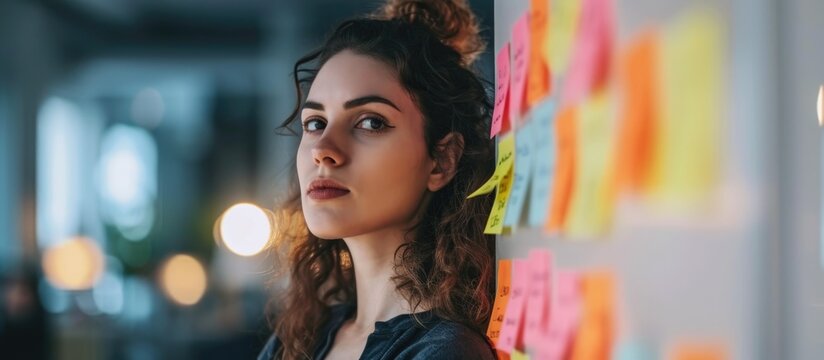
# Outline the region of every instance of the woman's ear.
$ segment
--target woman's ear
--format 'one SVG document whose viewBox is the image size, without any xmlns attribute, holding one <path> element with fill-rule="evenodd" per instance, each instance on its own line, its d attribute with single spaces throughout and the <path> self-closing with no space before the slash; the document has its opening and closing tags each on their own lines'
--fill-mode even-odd
<svg viewBox="0 0 824 360">
<path fill-rule="evenodd" d="M 429 177 L 428 185 L 428 189 L 433 192 L 439 190 L 448 184 L 456 174 L 458 164 L 463 153 L 464 145 L 464 141 L 462 135 L 457 132 L 451 132 L 438 141 L 436 148 L 435 165 Z"/>
</svg>

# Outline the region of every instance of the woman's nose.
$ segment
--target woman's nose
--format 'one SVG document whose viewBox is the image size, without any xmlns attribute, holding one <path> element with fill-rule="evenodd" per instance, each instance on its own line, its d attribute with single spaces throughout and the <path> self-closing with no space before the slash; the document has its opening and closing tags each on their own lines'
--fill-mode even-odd
<svg viewBox="0 0 824 360">
<path fill-rule="evenodd" d="M 332 135 L 327 133 L 322 135 L 321 139 L 313 146 L 311 150 L 314 162 L 316 166 L 324 166 L 337 167 L 343 165 L 346 161 L 346 157 L 338 145 L 329 135 Z"/>
</svg>

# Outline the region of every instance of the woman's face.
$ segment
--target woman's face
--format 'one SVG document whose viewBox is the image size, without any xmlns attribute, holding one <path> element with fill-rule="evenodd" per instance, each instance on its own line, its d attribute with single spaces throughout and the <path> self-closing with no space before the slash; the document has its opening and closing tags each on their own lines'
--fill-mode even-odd
<svg viewBox="0 0 824 360">
<path fill-rule="evenodd" d="M 301 121 L 304 129 L 297 155 L 297 166 L 303 211 L 309 230 L 318 237 L 328 239 L 349 237 L 391 229 L 404 229 L 411 225 L 421 205 L 428 186 L 429 176 L 436 164 L 429 156 L 425 145 L 423 116 L 408 93 L 402 86 L 391 67 L 375 59 L 349 51 L 343 51 L 330 58 L 319 71 L 312 85 L 301 113 Z"/>
</svg>

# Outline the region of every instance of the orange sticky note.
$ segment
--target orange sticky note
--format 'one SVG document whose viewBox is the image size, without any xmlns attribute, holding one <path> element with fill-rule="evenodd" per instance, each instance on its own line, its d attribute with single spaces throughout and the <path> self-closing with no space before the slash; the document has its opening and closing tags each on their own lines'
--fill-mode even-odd
<svg viewBox="0 0 824 360">
<path fill-rule="evenodd" d="M 526 112 L 526 101 L 525 92 L 530 50 L 529 18 L 528 13 L 524 13 L 516 22 L 513 27 L 512 34 L 512 72 L 510 80 L 511 82 L 509 112 L 510 120 L 517 122 L 520 117 Z"/>
<path fill-rule="evenodd" d="M 649 176 L 652 163 L 659 107 L 658 70 L 658 35 L 651 30 L 643 33 L 631 42 L 621 56 L 620 84 L 624 94 L 623 102 L 624 106 L 618 125 L 617 146 L 615 153 L 616 158 L 615 189 L 637 192 L 643 189 Z"/>
<path fill-rule="evenodd" d="M 567 359 L 571 349 L 573 335 L 578 327 L 581 312 L 580 293 L 580 281 L 577 272 L 566 270 L 562 270 L 557 273 L 553 290 L 554 294 L 552 304 L 550 321 L 543 336 L 545 340 L 540 343 L 538 348 L 539 358 L 552 359 Z"/>
<path fill-rule="evenodd" d="M 492 118 L 491 122 L 490 139 L 499 133 L 508 131 L 509 127 L 508 101 L 509 97 L 510 79 L 510 45 L 506 42 L 497 55 L 496 68 L 496 84 L 495 99 Z"/>
<path fill-rule="evenodd" d="M 547 324 L 550 313 L 550 286 L 552 262 L 552 255 L 548 250 L 540 249 L 531 249 L 527 258 L 528 262 L 529 279 L 526 304 L 526 322 L 524 330 L 524 342 L 527 347 L 536 347 L 542 340 L 542 327 Z"/>
<path fill-rule="evenodd" d="M 573 107 L 567 107 L 560 112 L 556 120 L 555 125 L 557 148 L 556 173 L 553 185 L 552 194 L 551 210 L 548 214 L 549 218 L 545 224 L 546 231 L 556 231 L 561 229 L 564 224 L 575 180 L 577 138 L 576 129 L 576 109 Z"/>
<path fill-rule="evenodd" d="M 563 104 L 575 104 L 581 101 L 593 90 L 604 85 L 608 77 L 611 57 L 613 29 L 613 7 L 612 0 L 583 0 L 581 7 L 581 18 L 568 72 L 566 76 L 563 95 Z"/>
<path fill-rule="evenodd" d="M 511 289 L 512 269 L 512 261 L 508 259 L 500 259 L 498 265 L 496 287 L 496 296 L 493 305 L 493 309 L 487 331 L 487 337 L 489 337 L 493 344 L 497 344 L 500 334 Z M 501 359 L 506 359 L 509 355 L 498 350 L 498 357 Z"/>
<path fill-rule="evenodd" d="M 546 41 L 548 27 L 549 9 L 549 0 L 531 0 L 529 13 L 530 47 L 526 99 L 527 107 L 531 107 L 542 99 L 550 94 L 551 84 L 551 74 L 549 66 L 544 56 L 544 48 Z"/>
<path fill-rule="evenodd" d="M 724 360 L 729 359 L 728 351 L 725 346 L 720 343 L 698 342 L 681 342 L 674 347 L 671 351 L 671 356 L 667 357 L 673 360 Z"/>
<path fill-rule="evenodd" d="M 511 280 L 512 264 L 510 259 L 500 259 L 498 263 L 496 295 L 493 306 L 493 310 L 487 331 L 487 336 L 495 343 L 497 343 L 503 323 L 505 312 L 509 297 L 511 286 Z"/>
<path fill-rule="evenodd" d="M 571 360 L 606 360 L 610 358 L 614 334 L 613 289 L 613 280 L 611 274 L 607 272 L 592 272 L 584 275 L 582 285 L 584 298 L 582 318 L 572 351 Z"/>
<path fill-rule="evenodd" d="M 527 293 L 528 275 L 528 265 L 527 260 L 523 259 L 513 259 L 512 278 L 512 290 L 508 301 L 504 318 L 504 323 L 501 329 L 499 340 L 496 345 L 497 349 L 508 354 L 513 352 L 516 348 L 522 348 L 523 344 L 522 335 L 524 311 Z"/>
</svg>

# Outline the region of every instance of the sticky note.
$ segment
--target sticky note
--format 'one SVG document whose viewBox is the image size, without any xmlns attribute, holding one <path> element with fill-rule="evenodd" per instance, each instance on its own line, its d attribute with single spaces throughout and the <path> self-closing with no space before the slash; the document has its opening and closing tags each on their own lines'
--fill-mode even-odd
<svg viewBox="0 0 824 360">
<path fill-rule="evenodd" d="M 569 68 L 564 81 L 563 100 L 564 105 L 576 104 L 584 99 L 594 90 L 605 85 L 609 72 L 612 48 L 613 26 L 613 7 L 612 0 L 582 0 L 580 21 Z"/>
<path fill-rule="evenodd" d="M 531 107 L 550 94 L 551 76 L 549 67 L 544 55 L 544 47 L 546 44 L 549 10 L 549 0 L 530 0 L 529 18 L 530 44 L 526 97 L 527 107 Z"/>
<path fill-rule="evenodd" d="M 511 84 L 510 95 L 509 114 L 511 121 L 516 121 L 526 112 L 526 97 L 525 97 L 529 55 L 530 51 L 529 47 L 530 43 L 529 24 L 529 18 L 528 13 L 524 13 L 516 22 L 513 26 L 512 35 L 512 73 L 510 78 Z"/>
<path fill-rule="evenodd" d="M 466 198 L 471 198 L 480 195 L 489 193 L 495 189 L 506 175 L 511 172 L 512 167 L 514 163 L 515 153 L 514 138 L 512 134 L 508 134 L 499 140 L 496 167 L 492 176 L 478 189 Z"/>
<path fill-rule="evenodd" d="M 510 45 L 506 42 L 499 52 L 496 59 L 496 81 L 495 96 L 492 119 L 491 121 L 490 138 L 500 133 L 508 131 L 509 127 L 509 116 L 508 111 L 510 80 Z"/>
<path fill-rule="evenodd" d="M 720 134 L 723 124 L 721 113 L 723 95 L 721 79 L 726 78 L 721 69 L 723 45 L 720 22 L 713 13 L 697 11 L 689 13 L 664 31 L 661 47 L 661 118 L 657 128 L 658 133 L 653 162 L 650 187 L 652 198 L 661 204 L 673 207 L 693 207 L 702 203 L 708 196 L 718 180 L 720 162 Z"/>
<path fill-rule="evenodd" d="M 513 259 L 512 280 L 512 291 L 509 298 L 502 328 L 497 346 L 498 349 L 506 353 L 511 354 L 517 347 L 522 349 L 522 337 L 523 319 L 527 292 L 528 274 L 528 264 L 526 259 Z"/>
<path fill-rule="evenodd" d="M 615 186 L 617 191 L 627 191 L 633 193 L 639 193 L 645 188 L 650 176 L 656 134 L 655 127 L 658 122 L 659 102 L 658 76 L 659 64 L 658 34 L 653 30 L 648 30 L 633 38 L 621 53 L 619 86 L 623 91 L 623 109 L 617 123 L 617 133 L 615 158 Z"/>
<path fill-rule="evenodd" d="M 613 358 L 617 360 L 652 360 L 657 358 L 651 346 L 645 342 L 637 339 L 630 339 L 619 342 L 616 346 Z"/>
<path fill-rule="evenodd" d="M 529 189 L 528 224 L 533 227 L 538 227 L 544 224 L 551 199 L 550 187 L 555 172 L 556 158 L 556 137 L 554 128 L 556 105 L 555 100 L 545 100 L 534 107 L 530 115 L 532 131 L 532 157 L 530 174 L 532 178 L 529 182 Z"/>
<path fill-rule="evenodd" d="M 508 259 L 500 259 L 498 263 L 496 287 L 496 294 L 493 305 L 493 309 L 487 331 L 487 336 L 492 340 L 493 344 L 497 343 L 500 333 L 501 328 L 503 324 L 505 312 L 510 293 L 512 277 L 512 261 Z"/>
<path fill-rule="evenodd" d="M 511 355 L 510 359 L 513 360 L 528 360 L 531 358 L 526 353 L 516 350 L 514 350 Z"/>
<path fill-rule="evenodd" d="M 582 278 L 583 300 L 583 312 L 577 335 L 574 341 L 571 360 L 609 359 L 612 352 L 612 344 L 614 335 L 613 282 L 611 274 L 605 271 L 586 273 Z"/>
<path fill-rule="evenodd" d="M 552 257 L 551 253 L 547 250 L 543 249 L 531 249 L 527 258 L 528 264 L 529 278 L 526 305 L 526 321 L 524 329 L 524 342 L 527 347 L 537 347 L 542 340 L 543 330 L 548 323 L 550 315 L 550 304 Z"/>
<path fill-rule="evenodd" d="M 542 341 L 536 350 L 541 354 L 540 358 L 553 359 L 565 359 L 570 352 L 575 331 L 578 327 L 581 312 L 580 281 L 577 272 L 568 270 L 558 270 L 556 277 L 551 308 L 551 317 Z"/>
<path fill-rule="evenodd" d="M 560 111 L 554 125 L 557 139 L 556 172 L 552 188 L 551 203 L 550 210 L 547 215 L 548 218 L 545 224 L 546 231 L 557 231 L 561 230 L 564 224 L 569 203 L 574 184 L 575 176 L 577 143 L 576 134 L 576 125 L 577 117 L 575 107 L 568 107 Z"/>
<path fill-rule="evenodd" d="M 724 360 L 729 359 L 727 346 L 722 343 L 696 342 L 682 341 L 678 344 L 670 351 L 671 355 L 667 358 L 674 360 Z"/>
<path fill-rule="evenodd" d="M 614 209 L 614 202 L 613 161 L 612 124 L 610 100 L 606 92 L 600 91 L 581 103 L 578 113 L 578 126 L 576 148 L 575 176 L 572 195 L 570 199 L 569 207 L 564 226 L 565 234 L 575 237 L 593 237 L 604 234 L 610 226 Z"/>
<path fill-rule="evenodd" d="M 504 218 L 508 202 L 509 195 L 511 192 L 513 172 L 510 166 L 510 171 L 504 176 L 499 184 L 498 184 L 496 196 L 493 203 L 492 209 L 488 218 L 484 232 L 486 234 L 502 234 L 504 227 Z"/>
<path fill-rule="evenodd" d="M 516 130 L 515 135 L 515 161 L 513 171 L 512 187 L 504 219 L 504 226 L 514 230 L 517 226 L 522 213 L 527 193 L 532 165 L 533 127 L 532 122 L 528 122 Z"/>
<path fill-rule="evenodd" d="M 577 33 L 578 25 L 580 16 L 581 0 L 552 0 L 552 8 L 549 17 L 549 24 L 546 29 L 547 33 L 543 50 L 543 55 L 553 73 L 558 74 L 566 73 L 573 41 Z"/>
</svg>

